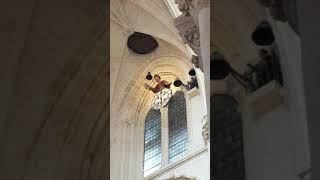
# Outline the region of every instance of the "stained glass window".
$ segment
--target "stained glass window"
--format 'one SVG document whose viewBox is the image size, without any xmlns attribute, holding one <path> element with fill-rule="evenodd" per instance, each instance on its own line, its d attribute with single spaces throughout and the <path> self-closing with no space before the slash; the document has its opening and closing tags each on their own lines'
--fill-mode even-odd
<svg viewBox="0 0 320 180">
<path fill-rule="evenodd" d="M 183 93 L 181 92 L 177 92 L 172 98 L 169 103 L 168 111 L 169 119 L 169 162 L 173 162 L 185 156 L 187 152 L 187 145 L 188 139 L 187 124 L 186 103 L 186 101 Z"/>
<path fill-rule="evenodd" d="M 151 109 L 148 113 L 145 121 L 144 142 L 144 176 L 146 176 L 159 169 L 160 169 L 161 165 L 161 114 L 159 110 L 157 110 Z"/>
</svg>

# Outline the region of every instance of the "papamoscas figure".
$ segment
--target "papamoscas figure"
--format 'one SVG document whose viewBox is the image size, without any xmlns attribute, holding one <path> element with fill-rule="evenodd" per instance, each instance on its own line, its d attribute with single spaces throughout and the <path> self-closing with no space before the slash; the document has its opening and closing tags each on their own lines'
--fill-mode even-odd
<svg viewBox="0 0 320 180">
<path fill-rule="evenodd" d="M 171 84 L 164 80 L 163 79 L 162 81 L 160 76 L 156 74 L 154 77 L 155 81 L 158 83 L 155 87 L 151 87 L 151 86 L 145 83 L 144 86 L 145 88 L 150 90 L 155 93 L 155 95 L 152 102 L 152 108 L 155 109 L 160 109 L 161 106 L 166 106 L 172 96 L 172 92 L 170 88 Z"/>
</svg>

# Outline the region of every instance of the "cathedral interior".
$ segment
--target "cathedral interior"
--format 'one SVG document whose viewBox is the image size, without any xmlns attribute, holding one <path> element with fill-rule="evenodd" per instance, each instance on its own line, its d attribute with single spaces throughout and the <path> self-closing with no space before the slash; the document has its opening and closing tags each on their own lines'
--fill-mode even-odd
<svg viewBox="0 0 320 180">
<path fill-rule="evenodd" d="M 0 6 L 0 157 L 0 180 L 210 180 L 320 180 L 319 109 L 320 105 L 319 60 L 320 24 L 316 22 L 320 17 L 318 1 L 288 0 L 89 0 L 28 1 L 8 0 Z"/>
</svg>

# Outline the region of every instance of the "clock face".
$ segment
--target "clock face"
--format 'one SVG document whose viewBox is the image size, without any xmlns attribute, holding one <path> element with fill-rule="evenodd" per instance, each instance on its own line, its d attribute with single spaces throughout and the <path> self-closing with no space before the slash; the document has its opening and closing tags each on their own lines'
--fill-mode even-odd
<svg viewBox="0 0 320 180">
<path fill-rule="evenodd" d="M 153 99 L 152 104 L 152 108 L 155 109 L 160 109 L 160 108 L 162 104 L 161 98 L 160 95 L 156 94 Z"/>
<path fill-rule="evenodd" d="M 161 94 L 163 95 L 161 95 L 162 101 L 162 106 L 166 106 L 172 96 L 172 91 L 169 89 L 164 89 Z"/>
<path fill-rule="evenodd" d="M 164 89 L 162 90 L 155 95 L 152 102 L 152 108 L 155 109 L 160 109 L 160 107 L 163 107 L 167 105 L 169 101 L 172 96 L 172 91 L 169 89 Z"/>
</svg>

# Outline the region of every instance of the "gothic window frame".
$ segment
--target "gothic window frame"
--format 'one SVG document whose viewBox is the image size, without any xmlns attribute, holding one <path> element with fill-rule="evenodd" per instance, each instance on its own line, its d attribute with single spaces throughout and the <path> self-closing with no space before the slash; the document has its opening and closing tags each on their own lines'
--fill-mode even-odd
<svg viewBox="0 0 320 180">
<path fill-rule="evenodd" d="M 148 174 L 145 174 L 144 170 L 144 166 L 145 160 L 144 162 L 145 154 L 145 134 L 144 136 L 146 125 L 145 123 L 149 110 L 150 112 L 151 108 L 148 109 L 143 119 L 143 123 L 142 150 L 142 155 L 143 153 L 142 160 L 142 165 L 143 163 L 142 169 L 143 177 L 145 178 L 152 175 L 173 164 L 178 163 L 186 157 L 187 157 L 190 151 L 190 143 L 192 140 L 192 134 L 191 136 L 192 131 L 191 116 L 190 111 L 189 98 L 187 98 L 187 93 L 185 90 L 181 89 L 182 90 L 178 90 L 173 94 L 172 98 L 173 97 L 178 93 L 182 93 L 185 101 L 186 121 L 187 140 L 186 151 L 185 155 L 175 161 L 171 162 L 169 160 L 169 102 L 167 106 L 163 107 L 160 108 L 161 120 L 161 164 L 160 168 Z"/>
</svg>

